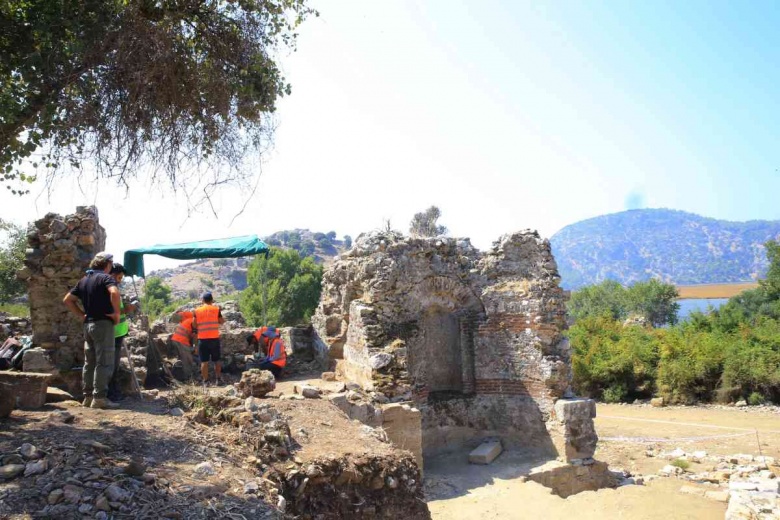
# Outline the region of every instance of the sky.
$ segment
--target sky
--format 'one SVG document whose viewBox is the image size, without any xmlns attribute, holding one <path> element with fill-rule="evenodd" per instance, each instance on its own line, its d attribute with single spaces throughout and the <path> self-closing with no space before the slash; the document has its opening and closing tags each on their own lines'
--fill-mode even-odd
<svg viewBox="0 0 780 520">
<path fill-rule="evenodd" d="M 215 199 L 218 218 L 209 212 L 187 216 L 186 201 L 163 187 L 150 188 L 142 181 L 125 188 L 61 178 L 51 194 L 34 185 L 32 194 L 22 198 L 0 193 L 0 217 L 24 224 L 50 212 L 72 213 L 77 205 L 95 204 L 108 235 L 106 249 L 117 256 L 134 247 L 249 234 L 267 235 L 279 230 L 301 228 L 352 236 L 381 227 L 386 220 L 404 232 L 413 214 L 437 204 L 451 236 L 468 237 L 482 250 L 503 234 L 532 227 L 547 238 L 566 225 L 588 218 L 627 209 L 665 207 L 728 220 L 779 219 L 780 154 L 780 67 L 780 2 L 561 1 L 557 2 L 493 1 L 332 0 L 313 3 L 321 15 L 301 25 L 297 51 L 279 57 L 293 94 L 279 101 L 274 147 L 261 159 L 248 161 L 261 175 L 244 212 L 234 219 L 248 194 L 234 189 L 223 189 Z M 146 270 L 169 266 L 177 262 L 149 256 Z"/>
</svg>

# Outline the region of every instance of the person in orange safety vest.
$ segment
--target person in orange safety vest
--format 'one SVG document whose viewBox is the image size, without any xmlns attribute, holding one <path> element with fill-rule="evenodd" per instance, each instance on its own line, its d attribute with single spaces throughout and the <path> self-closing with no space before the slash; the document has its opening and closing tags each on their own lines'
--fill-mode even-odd
<svg viewBox="0 0 780 520">
<path fill-rule="evenodd" d="M 270 326 L 266 327 L 262 327 L 247 337 L 247 343 L 254 347 L 255 355 L 250 367 L 271 371 L 275 378 L 279 378 L 286 364 L 286 349 L 284 343 L 275 327 Z M 260 357 L 259 347 L 263 346 L 264 357 Z"/>
<path fill-rule="evenodd" d="M 196 342 L 196 331 L 193 326 L 194 318 L 194 313 L 191 311 L 182 311 L 177 313 L 180 320 L 174 332 L 170 338 L 171 341 L 178 351 L 179 357 L 183 363 L 184 375 L 186 379 L 190 378 L 195 368 L 195 362 L 194 355 L 197 355 Z"/>
<path fill-rule="evenodd" d="M 193 325 L 197 330 L 199 358 L 201 363 L 201 374 L 204 385 L 208 380 L 208 369 L 209 361 L 214 362 L 215 367 L 216 383 L 218 386 L 221 382 L 221 353 L 219 325 L 224 323 L 220 308 L 214 304 L 211 292 L 205 292 L 202 297 L 203 304 L 195 310 L 194 316 Z"/>
</svg>

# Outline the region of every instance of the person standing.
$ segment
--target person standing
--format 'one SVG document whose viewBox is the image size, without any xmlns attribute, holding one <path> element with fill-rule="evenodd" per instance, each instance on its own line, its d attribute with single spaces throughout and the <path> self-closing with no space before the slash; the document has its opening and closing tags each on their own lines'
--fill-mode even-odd
<svg viewBox="0 0 780 520">
<path fill-rule="evenodd" d="M 63 302 L 67 309 L 82 321 L 85 340 L 85 363 L 83 369 L 83 378 L 84 406 L 95 408 L 115 408 L 119 405 L 107 399 L 108 384 L 113 372 L 114 360 L 114 327 L 120 321 L 120 294 L 115 281 L 109 274 L 113 265 L 113 255 L 102 252 L 96 255 L 90 263 L 90 271 L 64 297 Z M 76 303 L 81 301 L 81 307 Z"/>
<path fill-rule="evenodd" d="M 114 356 L 113 371 L 108 388 L 108 398 L 113 401 L 121 400 L 122 396 L 119 386 L 119 371 L 121 355 L 121 351 L 124 339 L 129 333 L 129 324 L 127 320 L 127 313 L 131 313 L 136 311 L 137 307 L 136 303 L 132 303 L 125 304 L 120 292 L 120 316 L 119 321 L 114 328 Z M 114 263 L 109 275 L 114 279 L 119 288 L 126 272 L 122 264 L 118 263 Z"/>
<path fill-rule="evenodd" d="M 267 327 L 262 327 L 247 337 L 247 344 L 254 346 L 255 356 L 257 361 L 252 363 L 252 368 L 271 371 L 275 378 L 279 378 L 286 364 L 286 348 L 277 329 L 271 325 Z M 259 347 L 262 347 L 266 354 L 264 358 L 259 358 Z"/>
<path fill-rule="evenodd" d="M 204 385 L 208 382 L 208 370 L 210 361 L 214 362 L 215 367 L 216 385 L 221 384 L 221 351 L 219 325 L 225 323 L 220 308 L 213 303 L 213 296 L 209 291 L 202 295 L 202 305 L 195 310 L 193 325 L 197 330 L 199 358 L 201 363 L 201 374 Z"/>
</svg>

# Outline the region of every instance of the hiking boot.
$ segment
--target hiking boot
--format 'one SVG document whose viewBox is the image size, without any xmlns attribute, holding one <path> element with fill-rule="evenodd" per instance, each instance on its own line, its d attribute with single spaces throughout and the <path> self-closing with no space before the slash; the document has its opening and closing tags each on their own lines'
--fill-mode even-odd
<svg viewBox="0 0 780 520">
<path fill-rule="evenodd" d="M 106 398 L 94 398 L 91 404 L 91 408 L 96 409 L 114 409 L 119 408 L 120 405 Z"/>
<path fill-rule="evenodd" d="M 82 406 L 87 408 L 91 407 L 91 405 L 93 401 L 93 397 L 91 395 L 85 397 L 82 403 Z"/>
</svg>

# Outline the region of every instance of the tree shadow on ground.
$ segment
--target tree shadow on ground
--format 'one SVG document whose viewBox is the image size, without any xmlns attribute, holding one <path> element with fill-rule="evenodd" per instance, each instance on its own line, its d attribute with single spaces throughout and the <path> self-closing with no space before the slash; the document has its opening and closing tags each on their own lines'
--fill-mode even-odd
<svg viewBox="0 0 780 520">
<path fill-rule="evenodd" d="M 114 484 L 128 492 L 128 498 L 121 501 L 123 509 L 114 508 L 112 514 L 130 518 L 231 518 L 231 514 L 253 517 L 276 518 L 274 508 L 254 492 L 259 488 L 244 489 L 244 484 L 260 477 L 255 470 L 244 469 L 236 456 L 218 437 L 218 432 L 201 433 L 184 422 L 178 423 L 157 416 L 164 415 L 163 407 L 153 403 L 135 402 L 133 408 L 116 411 L 91 410 L 51 404 L 39 411 L 14 411 L 10 417 L 0 420 L 0 456 L 6 458 L 15 454 L 23 443 L 29 443 L 46 453 L 48 468 L 43 474 L 18 478 L 0 483 L 0 518 L 15 515 L 29 515 L 47 518 L 82 518 L 97 513 L 96 501 L 109 485 Z M 63 500 L 45 513 L 50 492 L 70 484 L 82 488 L 82 500 L 71 503 Z M 143 462 L 145 472 L 157 476 L 152 482 L 144 482 L 143 476 L 130 477 L 123 470 L 133 458 Z M 195 473 L 194 466 L 207 461 L 217 468 L 215 474 Z M 75 415 L 74 423 L 64 424 L 53 419 L 63 409 Z"/>
</svg>

